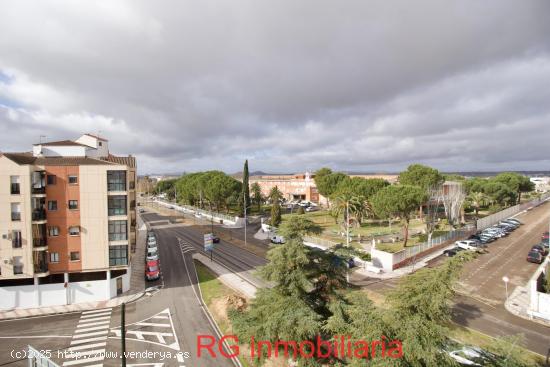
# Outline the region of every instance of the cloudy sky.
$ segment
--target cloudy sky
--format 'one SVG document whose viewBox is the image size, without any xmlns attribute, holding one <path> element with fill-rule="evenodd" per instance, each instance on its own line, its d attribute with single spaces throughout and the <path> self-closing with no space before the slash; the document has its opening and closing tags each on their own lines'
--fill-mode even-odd
<svg viewBox="0 0 550 367">
<path fill-rule="evenodd" d="M 113 153 L 132 153 L 139 158 L 140 172 L 173 172 L 220 169 L 230 172 L 240 171 L 244 159 L 249 158 L 251 170 L 282 172 L 313 170 L 322 166 L 351 171 L 397 171 L 416 161 L 445 170 L 550 170 L 550 2 L 525 0 L 397 1 L 257 1 L 135 1 L 3 1 L 0 13 L 0 151 L 25 151 L 44 134 L 48 140 L 74 138 L 87 131 L 108 137 Z"/>
</svg>

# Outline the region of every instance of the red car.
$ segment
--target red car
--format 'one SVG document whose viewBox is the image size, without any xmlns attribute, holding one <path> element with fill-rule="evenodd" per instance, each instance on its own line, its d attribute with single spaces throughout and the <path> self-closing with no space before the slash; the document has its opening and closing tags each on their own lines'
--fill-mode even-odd
<svg viewBox="0 0 550 367">
<path fill-rule="evenodd" d="M 158 260 L 151 260 L 153 261 L 148 261 L 146 262 L 145 271 L 145 279 L 149 281 L 159 279 L 160 275 Z"/>
<path fill-rule="evenodd" d="M 549 237 L 550 239 L 549 232 L 544 232 L 542 236 L 542 240 L 544 241 L 548 241 Z"/>
</svg>

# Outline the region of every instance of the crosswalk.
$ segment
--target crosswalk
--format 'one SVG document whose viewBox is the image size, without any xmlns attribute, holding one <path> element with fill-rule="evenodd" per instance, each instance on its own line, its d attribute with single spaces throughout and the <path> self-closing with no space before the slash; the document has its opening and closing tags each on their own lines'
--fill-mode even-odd
<svg viewBox="0 0 550 367">
<path fill-rule="evenodd" d="M 63 366 L 77 366 L 98 367 L 103 366 L 103 359 L 104 361 L 112 310 L 111 308 L 104 308 L 91 311 L 83 311 L 71 341 L 70 347 L 66 351 Z"/>
<path fill-rule="evenodd" d="M 197 251 L 196 248 L 191 245 L 183 240 L 179 238 L 178 239 L 179 245 L 182 253 L 184 254 L 189 253 L 193 253 Z"/>
</svg>

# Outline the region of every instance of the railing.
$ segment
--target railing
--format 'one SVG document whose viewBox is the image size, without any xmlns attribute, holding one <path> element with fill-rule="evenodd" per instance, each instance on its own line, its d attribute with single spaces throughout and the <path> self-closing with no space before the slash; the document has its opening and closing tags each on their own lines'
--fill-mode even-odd
<svg viewBox="0 0 550 367">
<path fill-rule="evenodd" d="M 110 216 L 123 215 L 127 215 L 127 209 L 125 208 L 108 208 L 108 215 Z"/>
<path fill-rule="evenodd" d="M 176 210 L 193 213 L 209 217 L 213 216 L 215 218 L 233 222 L 235 221 L 235 216 L 232 216 L 225 214 L 217 212 L 200 209 L 189 205 L 185 205 L 177 204 L 162 200 L 156 199 L 155 201 L 158 203 L 168 207 L 173 206 Z"/>
<path fill-rule="evenodd" d="M 13 271 L 14 275 L 23 274 L 23 265 L 13 265 Z"/>
<path fill-rule="evenodd" d="M 483 218 L 477 220 L 477 230 L 482 230 L 500 222 L 501 220 L 506 219 L 519 213 L 525 210 L 530 209 L 539 205 L 550 198 L 550 192 L 544 194 L 539 198 L 533 200 L 529 202 L 517 205 L 503 210 L 496 213 Z"/>
<path fill-rule="evenodd" d="M 109 241 L 123 241 L 128 239 L 127 233 L 109 233 Z"/>
<path fill-rule="evenodd" d="M 45 261 L 41 261 L 38 263 L 34 264 L 34 273 L 44 273 L 48 272 L 48 267 L 46 262 Z"/>
<path fill-rule="evenodd" d="M 47 238 L 45 237 L 43 238 L 33 238 L 33 247 L 42 247 L 47 246 Z"/>
<path fill-rule="evenodd" d="M 32 190 L 32 194 L 45 194 L 46 192 L 46 187 L 34 187 L 33 185 Z"/>
<path fill-rule="evenodd" d="M 111 192 L 122 191 L 126 191 L 126 183 L 124 182 L 121 183 L 117 182 L 109 182 L 108 185 L 108 191 Z"/>
<path fill-rule="evenodd" d="M 32 220 L 35 221 L 39 221 L 46 220 L 46 212 L 44 209 L 38 210 L 35 209 L 32 213 Z"/>
<path fill-rule="evenodd" d="M 21 219 L 21 213 L 19 212 L 12 212 L 11 215 L 11 220 L 14 221 L 20 221 Z"/>
<path fill-rule="evenodd" d="M 469 236 L 475 232 L 475 227 L 467 227 L 462 229 L 448 232 L 444 236 L 439 236 L 423 243 L 419 243 L 413 246 L 404 248 L 404 249 L 394 254 L 398 257 L 396 260 L 398 262 L 403 260 L 417 255 L 431 248 L 442 244 L 448 241 Z"/>
</svg>

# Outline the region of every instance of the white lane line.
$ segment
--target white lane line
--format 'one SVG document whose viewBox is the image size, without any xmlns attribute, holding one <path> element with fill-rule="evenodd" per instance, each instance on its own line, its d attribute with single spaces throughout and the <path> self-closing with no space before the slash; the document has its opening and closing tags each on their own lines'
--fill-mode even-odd
<svg viewBox="0 0 550 367">
<path fill-rule="evenodd" d="M 105 320 L 103 321 L 96 321 L 83 323 L 81 322 L 77 325 L 77 329 L 79 328 L 92 326 L 94 325 L 98 325 L 96 326 L 108 324 L 110 323 L 110 320 Z"/>
<path fill-rule="evenodd" d="M 42 336 L 38 335 L 36 336 L 0 336 L 0 339 L 18 339 L 37 338 L 70 338 L 73 336 L 52 336 L 50 335 L 46 336 Z"/>
<path fill-rule="evenodd" d="M 85 333 L 91 331 L 99 330 L 104 329 L 106 329 L 106 326 L 104 325 L 100 326 L 90 327 L 79 329 L 77 326 L 77 330 L 76 328 L 75 333 L 79 334 L 80 333 Z"/>
<path fill-rule="evenodd" d="M 89 333 L 76 335 L 73 336 L 74 339 L 84 338 L 85 337 L 91 336 L 106 335 L 108 332 L 108 330 L 105 330 L 101 331 Z"/>
<path fill-rule="evenodd" d="M 111 314 L 111 312 L 106 312 L 108 313 L 101 314 L 97 314 L 85 316 L 81 316 L 80 321 L 82 321 L 95 320 L 105 318 L 110 318 Z"/>
<path fill-rule="evenodd" d="M 70 345 L 77 345 L 87 343 L 89 342 L 104 341 L 107 339 L 107 335 L 105 335 L 105 336 L 93 338 L 83 339 L 73 340 Z"/>
<path fill-rule="evenodd" d="M 168 324 L 149 323 L 146 322 L 139 322 L 134 325 L 145 326 L 162 327 L 166 327 L 168 328 L 172 327 Z"/>
<path fill-rule="evenodd" d="M 111 313 L 111 311 L 106 311 L 108 312 L 95 313 L 91 315 L 84 315 L 79 319 L 93 319 L 94 317 L 109 316 Z"/>
<path fill-rule="evenodd" d="M 66 350 L 70 353 L 71 352 L 77 351 L 94 348 L 100 347 L 104 347 L 106 346 L 106 342 L 102 342 L 104 343 L 97 343 L 84 345 L 72 347 L 71 347 Z"/>
<path fill-rule="evenodd" d="M 88 311 L 83 311 L 82 313 L 83 315 L 87 315 L 91 314 L 105 312 L 113 310 L 110 308 L 102 308 L 104 309 L 100 309 Z"/>
</svg>

